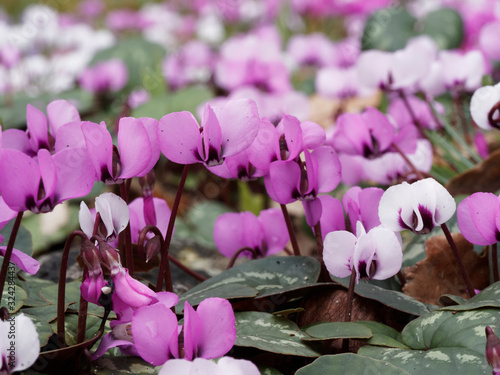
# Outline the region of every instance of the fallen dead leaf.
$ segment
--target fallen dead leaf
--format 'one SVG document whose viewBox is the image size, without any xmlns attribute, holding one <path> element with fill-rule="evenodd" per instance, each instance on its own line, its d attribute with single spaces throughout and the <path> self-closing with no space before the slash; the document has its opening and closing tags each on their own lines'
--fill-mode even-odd
<svg viewBox="0 0 500 375">
<path fill-rule="evenodd" d="M 465 298 L 469 298 L 463 279 L 460 273 L 454 257 L 449 245 L 444 235 L 440 236 L 435 236 L 426 241 L 425 248 L 426 258 L 413 266 L 405 268 L 404 272 L 407 282 L 403 288 L 403 292 L 422 302 L 438 305 L 440 295 L 447 294 L 457 295 Z M 460 233 L 453 233 L 452 235 L 460 255 L 466 268 L 474 288 L 481 290 L 488 286 L 490 280 L 488 259 L 487 254 L 480 256 L 473 249 L 473 245 L 466 240 Z"/>
<path fill-rule="evenodd" d="M 450 193 L 454 196 L 461 194 L 469 195 L 478 192 L 489 192 L 494 193 L 500 189 L 500 150 L 496 150 L 475 167 L 460 174 L 450 179 L 446 185 L 446 187 Z"/>
</svg>

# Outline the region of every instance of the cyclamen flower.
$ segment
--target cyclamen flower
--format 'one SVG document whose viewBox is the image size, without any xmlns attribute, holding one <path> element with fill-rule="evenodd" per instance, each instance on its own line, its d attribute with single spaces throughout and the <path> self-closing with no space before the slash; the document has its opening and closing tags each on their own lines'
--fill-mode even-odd
<svg viewBox="0 0 500 375">
<path fill-rule="evenodd" d="M 202 358 L 197 358 L 192 361 L 190 361 L 183 359 L 173 359 L 166 362 L 163 366 L 158 375 L 163 375 L 182 374 L 186 375 L 207 374 L 227 374 L 250 375 L 260 375 L 260 372 L 255 364 L 250 361 L 241 359 L 235 359 L 231 357 L 222 357 L 216 363 L 210 360 Z"/>
<path fill-rule="evenodd" d="M 85 69 L 80 76 L 79 81 L 82 88 L 93 93 L 114 92 L 121 90 L 126 85 L 128 78 L 128 69 L 122 60 L 118 59 L 112 59 L 107 61 L 102 61 L 91 67 Z"/>
<path fill-rule="evenodd" d="M 171 113 L 163 117 L 160 121 L 158 129 L 158 138 L 161 151 L 169 160 L 181 164 L 203 163 L 208 167 L 222 164 L 225 157 L 234 155 L 246 149 L 254 140 L 258 132 L 260 120 L 255 102 L 248 100 L 242 99 L 228 102 L 221 108 L 213 108 L 207 104 L 204 111 L 200 127 L 192 114 L 188 111 Z"/>
<path fill-rule="evenodd" d="M 356 235 L 346 231 L 336 231 L 327 234 L 324 243 L 324 251 L 323 255 L 326 268 L 333 275 L 341 278 L 346 277 L 352 274 L 353 268 L 356 272 L 356 283 L 361 278 L 383 280 L 393 276 L 400 270 L 402 263 L 402 245 L 401 238 L 391 230 L 380 226 L 372 229 L 367 233 L 362 224 L 358 222 L 356 228 Z"/>
<path fill-rule="evenodd" d="M 178 328 L 176 315 L 168 308 L 160 303 L 143 307 L 134 312 L 131 329 L 135 346 L 140 356 L 146 361 L 156 366 L 162 365 L 168 360 L 174 358 L 183 358 L 190 360 L 197 358 L 213 359 L 223 356 L 233 347 L 236 337 L 235 317 L 231 305 L 227 300 L 219 298 L 208 298 L 200 303 L 196 312 L 186 300 L 184 310 L 184 324 Z M 179 334 L 183 334 L 183 339 L 179 340 Z"/>
<path fill-rule="evenodd" d="M 169 222 L 171 211 L 167 202 L 163 199 L 152 196 L 153 212 L 148 212 L 152 208 L 144 205 L 145 198 L 137 198 L 128 205 L 130 213 L 131 239 L 132 243 L 137 243 L 140 231 L 147 225 L 155 225 L 160 231 L 165 238 Z"/>
<path fill-rule="evenodd" d="M 21 251 L 17 249 L 13 248 L 10 260 L 10 262 L 14 264 L 22 270 L 32 275 L 36 274 L 39 270 L 40 266 L 39 262 L 35 259 Z M 7 249 L 7 246 L 0 246 L 0 255 L 4 257 Z M 0 234 L 0 244 L 4 242 L 4 237 Z"/>
<path fill-rule="evenodd" d="M 248 247 L 256 251 L 258 257 L 262 257 L 280 252 L 289 241 L 289 237 L 283 215 L 280 210 L 271 208 L 260 212 L 258 218 L 252 212 L 231 213 L 227 213 L 218 217 L 215 223 L 214 230 L 214 240 L 217 247 L 222 254 L 227 257 L 231 257 L 239 250 L 245 247 Z M 243 256 L 250 256 L 250 252 L 243 252 Z"/>
<path fill-rule="evenodd" d="M 391 186 L 387 190 L 382 196 L 379 206 L 379 216 L 381 224 L 385 227 L 395 231 L 400 231 L 408 229 L 418 234 L 427 234 L 436 226 L 444 223 L 451 218 L 456 209 L 456 204 L 454 199 L 446 189 L 435 180 L 431 178 L 427 178 L 410 184 L 403 182 L 402 184 Z"/>
<path fill-rule="evenodd" d="M 31 319 L 22 313 L 18 315 L 13 316 L 9 319 L 4 321 L 0 321 L 0 372 L 3 374 L 10 374 L 18 371 L 22 371 L 27 369 L 34 364 L 38 357 L 40 352 L 40 344 L 38 334 L 35 326 Z M 15 327 L 15 333 L 14 337 L 10 334 L 12 327 Z"/>
<path fill-rule="evenodd" d="M 466 198 L 458 205 L 457 214 L 458 225 L 461 233 L 468 241 L 474 244 L 483 246 L 495 244 L 500 241 L 500 224 L 498 219 L 500 208 L 500 200 L 495 194 L 480 192 L 472 195 Z"/>
<path fill-rule="evenodd" d="M 342 199 L 342 203 L 347 214 L 353 231 L 355 229 L 358 221 L 360 222 L 367 231 L 380 225 L 380 220 L 378 214 L 378 208 L 380 200 L 384 192 L 382 189 L 374 187 L 362 189 L 358 186 L 353 186 L 344 195 Z"/>
<path fill-rule="evenodd" d="M 500 125 L 499 110 L 498 106 L 500 102 L 500 82 L 493 86 L 485 86 L 480 88 L 475 91 L 471 99 L 470 110 L 471 115 L 475 123 L 481 128 L 487 130 L 494 129 L 492 128 L 500 129 Z"/>
<path fill-rule="evenodd" d="M 19 212 L 30 210 L 36 213 L 51 212 L 55 205 L 65 200 L 84 196 L 90 192 L 95 180 L 95 175 L 91 162 L 82 150 L 69 149 L 63 150 L 52 155 L 45 149 L 39 149 L 36 160 L 17 150 L 2 149 L 0 160 L 0 174 L 2 178 L 0 182 L 0 192 L 6 204 L 13 210 Z"/>
</svg>

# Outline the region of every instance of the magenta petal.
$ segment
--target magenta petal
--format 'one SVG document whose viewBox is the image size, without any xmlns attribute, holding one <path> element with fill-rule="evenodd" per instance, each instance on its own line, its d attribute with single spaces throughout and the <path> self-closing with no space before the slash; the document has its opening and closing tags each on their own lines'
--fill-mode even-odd
<svg viewBox="0 0 500 375">
<path fill-rule="evenodd" d="M 271 162 L 276 159 L 277 155 L 276 154 L 277 150 L 275 148 L 277 147 L 279 140 L 278 134 L 274 125 L 270 121 L 261 120 L 258 133 L 254 141 L 246 151 L 248 156 L 249 162 L 259 169 L 265 170 L 267 171 Z"/>
<path fill-rule="evenodd" d="M 330 192 L 337 187 L 341 179 L 341 166 L 340 161 L 335 151 L 330 146 L 323 146 L 313 151 L 312 154 L 318 162 L 318 167 L 317 176 L 318 189 L 317 193 L 325 193 Z"/>
<path fill-rule="evenodd" d="M 21 251 L 14 248 L 12 251 L 10 262 L 14 263 L 17 266 L 22 270 L 32 275 L 36 274 L 39 270 L 40 266 L 39 262 L 30 256 L 26 254 Z M 4 256 L 7 248 L 6 246 L 0 246 L 0 255 Z"/>
<path fill-rule="evenodd" d="M 296 162 L 292 161 L 276 161 L 270 164 L 269 174 L 264 177 L 265 186 L 268 194 L 272 199 L 281 204 L 287 204 L 293 202 L 299 194 L 298 185 L 299 187 L 301 174 L 300 168 Z"/>
<path fill-rule="evenodd" d="M 18 212 L 25 211 L 34 207 L 27 207 L 28 200 L 30 205 L 35 204 L 35 200 L 38 193 L 38 188 L 40 181 L 40 175 L 39 168 L 34 160 L 22 152 L 15 150 L 3 149 L 0 159 L 0 176 L 2 176 L 0 183 L 0 192 L 6 204 L 13 210 Z"/>
<path fill-rule="evenodd" d="M 169 292 L 157 292 L 156 294 L 159 302 L 169 309 L 177 304 L 179 300 L 179 298 L 175 293 Z"/>
<path fill-rule="evenodd" d="M 236 338 L 235 316 L 231 304 L 227 300 L 219 298 L 208 298 L 201 302 L 197 309 L 197 313 L 201 321 L 201 329 L 198 346 L 198 357 L 209 359 L 218 358 L 225 355 L 234 345 Z"/>
<path fill-rule="evenodd" d="M 149 139 L 151 147 L 151 159 L 148 165 L 145 169 L 145 171 L 150 171 L 155 165 L 158 161 L 161 153 L 158 138 L 158 122 L 155 118 L 142 117 L 144 118 L 139 118 L 147 132 Z"/>
<path fill-rule="evenodd" d="M 205 163 L 209 166 L 216 165 L 221 163 L 221 129 L 218 118 L 217 118 L 213 109 L 209 104 L 206 104 L 201 123 L 203 130 L 202 134 L 204 147 L 202 148 L 199 144 L 198 152 L 203 155 Z"/>
<path fill-rule="evenodd" d="M 289 235 L 283 215 L 280 209 L 271 208 L 266 210 L 261 211 L 257 220 L 260 222 L 263 233 L 263 239 L 267 246 L 267 250 L 265 255 L 272 255 L 282 251 L 289 241 Z"/>
<path fill-rule="evenodd" d="M 324 129 L 318 124 L 314 122 L 310 121 L 306 121 L 301 123 L 303 147 L 309 149 L 315 149 L 323 145 L 326 140 L 326 134 Z"/>
<path fill-rule="evenodd" d="M 240 249 L 244 247 L 249 247 L 255 249 L 259 249 L 261 246 L 262 235 L 261 228 L 257 219 L 251 212 L 243 212 L 241 213 L 228 213 L 220 215 L 217 219 L 214 226 L 214 241 L 221 254 L 227 257 L 231 257 Z"/>
<path fill-rule="evenodd" d="M 322 205 L 320 199 L 315 198 L 311 200 L 305 200 L 302 202 L 303 204 L 307 224 L 314 229 L 315 226 L 320 220 L 322 213 Z"/>
<path fill-rule="evenodd" d="M 81 128 L 83 122 L 72 122 L 64 125 L 59 128 L 55 137 L 55 143 L 54 148 L 56 153 L 64 149 L 69 148 L 82 148 L 82 149 L 86 147 L 85 138 Z"/>
<path fill-rule="evenodd" d="M 104 123 L 98 125 L 98 124 L 90 122 L 83 122 L 81 128 L 84 135 L 87 149 L 96 173 L 98 181 L 107 176 L 103 176 L 103 171 L 110 174 L 112 170 L 113 146 L 111 135 L 107 129 Z"/>
<path fill-rule="evenodd" d="M 198 151 L 198 146 L 201 142 L 200 130 L 197 121 L 189 111 L 171 113 L 165 116 L 160 120 L 158 128 L 158 139 L 161 152 L 170 160 L 176 163 L 183 164 L 190 164 L 200 162 L 201 158 Z"/>
<path fill-rule="evenodd" d="M 56 168 L 54 161 L 49 151 L 45 149 L 40 149 L 38 152 L 38 161 L 40 173 L 45 193 L 42 199 L 49 198 L 53 198 L 56 186 L 58 179 Z"/>
<path fill-rule="evenodd" d="M 335 130 L 333 135 L 332 144 L 336 151 L 346 153 L 352 155 L 363 155 L 368 150 L 372 150 L 372 141 L 367 124 L 365 123 L 364 118 L 361 114 L 345 113 L 339 116 L 337 120 Z"/>
<path fill-rule="evenodd" d="M 476 193 L 464 199 L 458 206 L 457 215 L 458 225 L 461 233 L 471 243 L 484 246 L 497 243 L 500 233 L 496 223 L 497 218 L 499 215 L 499 207 L 500 203 L 497 196 L 491 193 Z"/>
<path fill-rule="evenodd" d="M 29 104 L 27 106 L 27 125 L 30 143 L 33 150 L 36 151 L 41 148 L 49 148 L 48 131 L 47 120 L 45 116 L 41 111 Z"/>
<path fill-rule="evenodd" d="M 345 223 L 344 214 L 341 202 L 337 199 L 329 195 L 325 195 L 317 197 L 321 202 L 322 208 L 322 212 L 320 220 L 321 229 L 323 240 L 325 239 L 326 235 L 330 232 L 334 231 L 345 230 Z"/>
<path fill-rule="evenodd" d="M 184 322 L 183 327 L 185 359 L 192 360 L 198 356 L 198 344 L 200 336 L 202 323 L 198 314 L 186 300 L 184 307 Z"/>
<path fill-rule="evenodd" d="M 29 139 L 25 131 L 18 129 L 8 129 L 2 132 L 2 141 L 1 145 L 3 149 L 12 149 L 20 151 L 26 154 L 33 155 L 33 151 L 31 147 Z"/>
<path fill-rule="evenodd" d="M 302 152 L 303 148 L 303 137 L 302 130 L 300 122 L 296 117 L 288 115 L 284 115 L 282 119 L 278 124 L 276 128 L 279 134 L 283 134 L 285 138 L 286 144 L 288 151 L 285 158 L 281 160 L 291 160 L 294 159 Z M 277 152 L 281 159 L 280 149 L 281 146 L 278 143 L 277 148 Z"/>
<path fill-rule="evenodd" d="M 65 100 L 55 100 L 47 105 L 47 115 L 49 122 L 50 128 L 53 135 L 57 133 L 57 131 L 61 126 L 70 122 L 81 121 L 79 113 L 76 107 L 72 104 Z"/>
<path fill-rule="evenodd" d="M 0 196 L 0 229 L 1 229 L 11 220 L 17 216 L 17 212 L 11 209 L 5 202 L 2 196 Z M 0 236 L 0 239 L 4 238 Z"/>
<path fill-rule="evenodd" d="M 177 317 L 172 311 L 161 304 L 153 304 L 155 305 L 145 306 L 138 309 L 133 313 L 131 330 L 135 345 L 138 352 L 143 359 L 149 363 L 158 366 L 164 364 L 168 359 L 172 358 L 177 351 L 176 341 L 177 343 L 178 328 Z"/>
<path fill-rule="evenodd" d="M 367 188 L 361 191 L 359 195 L 360 220 L 367 231 L 380 225 L 380 220 L 378 214 L 378 208 L 380 200 L 384 192 L 384 190 L 374 187 L 370 187 L 372 188 Z M 354 229 L 355 224 L 354 222 L 353 227 Z"/>
<path fill-rule="evenodd" d="M 257 107 L 254 101 L 249 99 L 238 99 L 227 102 L 221 111 L 219 116 L 219 120 L 222 137 L 222 157 L 230 156 L 242 151 L 251 145 L 257 135 L 259 127 L 260 121 Z"/>
<path fill-rule="evenodd" d="M 151 158 L 151 143 L 147 132 L 141 121 L 131 117 L 120 118 L 119 124 L 118 139 L 118 147 L 120 156 L 121 170 L 119 177 L 125 179 L 144 175 L 149 171 L 145 169 L 150 164 Z"/>
<path fill-rule="evenodd" d="M 102 272 L 97 275 L 89 275 L 88 273 L 80 287 L 81 294 L 84 299 L 89 302 L 99 305 L 98 300 L 101 294 L 102 289 L 106 284 L 106 280 L 105 282 Z"/>
<path fill-rule="evenodd" d="M 55 188 L 55 198 L 58 200 L 55 203 L 65 200 L 85 196 L 91 191 L 95 181 L 95 171 L 91 161 L 85 149 L 77 148 L 69 148 L 56 153 L 53 157 L 53 159 L 57 173 L 57 184 Z"/>
<path fill-rule="evenodd" d="M 386 115 L 374 108 L 368 107 L 365 112 L 361 116 L 365 119 L 365 123 L 370 127 L 371 136 L 378 142 L 381 152 L 389 148 L 394 139 L 395 134 L 395 130 L 393 125 L 389 121 Z"/>
<path fill-rule="evenodd" d="M 134 345 L 134 344 L 129 341 L 125 340 L 115 340 L 112 334 L 113 333 L 109 333 L 105 335 L 104 335 L 101 340 L 99 346 L 96 351 L 92 354 L 92 360 L 95 360 L 101 357 L 108 349 L 119 346 L 122 347 L 122 346 L 126 347 Z"/>
<path fill-rule="evenodd" d="M 115 293 L 118 298 L 126 304 L 132 307 L 141 307 L 157 301 L 156 294 L 148 287 L 130 276 L 127 269 L 121 269 L 114 278 L 115 288 Z"/>
</svg>

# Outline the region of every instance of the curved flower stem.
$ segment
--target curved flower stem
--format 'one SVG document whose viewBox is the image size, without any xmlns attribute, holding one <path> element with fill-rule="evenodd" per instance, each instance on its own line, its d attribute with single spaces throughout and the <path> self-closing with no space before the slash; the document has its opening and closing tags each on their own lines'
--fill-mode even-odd
<svg viewBox="0 0 500 375">
<path fill-rule="evenodd" d="M 412 121 L 419 131 L 423 137 L 427 139 L 427 137 L 422 126 L 409 102 L 407 97 L 403 90 L 398 90 L 398 94 L 406 108 L 412 120 Z"/>
<path fill-rule="evenodd" d="M 9 239 L 7 247 L 0 272 L 0 300 L 2 295 L 7 275 L 8 268 L 13 250 L 18 231 L 21 224 L 22 217 L 24 212 L 19 212 L 16 217 Z"/>
<path fill-rule="evenodd" d="M 431 102 L 431 101 L 427 95 L 425 96 L 425 100 L 428 106 L 432 117 L 440 129 L 444 128 L 444 126 L 440 119 L 439 118 L 434 107 Z"/>
<path fill-rule="evenodd" d="M 77 344 L 82 343 L 85 339 L 86 327 L 87 317 L 88 301 L 83 298 L 82 294 L 80 294 L 80 298 L 79 311 L 77 329 Z M 83 271 L 83 277 L 88 273 L 88 269 L 86 265 L 85 264 Z"/>
<path fill-rule="evenodd" d="M 419 171 L 411 161 L 401 149 L 394 143 L 392 143 L 391 146 L 405 161 L 409 166 L 410 168 L 416 175 L 419 180 L 424 179 L 424 177 L 421 171 Z"/>
<path fill-rule="evenodd" d="M 354 292 L 356 277 L 356 272 L 355 268 L 353 268 L 351 273 L 348 292 L 346 306 L 346 312 L 344 321 L 347 322 L 351 322 L 352 320 L 352 305 L 354 296 Z M 342 348 L 345 353 L 349 350 L 349 339 L 343 339 Z"/>
<path fill-rule="evenodd" d="M 82 238 L 82 240 L 87 239 L 87 236 L 81 231 L 73 231 L 68 237 L 65 244 L 62 255 L 59 276 L 58 292 L 57 309 L 57 333 L 58 343 L 61 347 L 65 347 L 65 334 L 64 317 L 66 277 L 67 266 L 71 244 L 74 238 L 78 236 Z"/>
<path fill-rule="evenodd" d="M 134 265 L 132 249 L 131 243 L 131 239 L 130 220 L 125 229 L 124 232 L 120 233 L 120 237 L 123 233 L 124 242 L 125 246 L 125 256 L 123 261 L 124 267 L 129 270 L 129 274 L 132 278 L 134 275 Z M 122 199 L 128 204 L 128 193 L 127 184 L 129 180 L 124 180 L 120 185 L 120 194 Z"/>
<path fill-rule="evenodd" d="M 320 222 L 319 222 L 313 227 L 316 240 L 318 261 L 320 262 L 321 268 L 319 277 L 318 282 L 330 282 L 331 280 L 328 270 L 326 268 L 323 258 L 323 249 L 324 249 Z"/>
<path fill-rule="evenodd" d="M 162 249 L 160 266 L 159 271 L 156 287 L 156 292 L 162 290 L 162 286 L 164 275 L 168 266 L 168 260 L 172 258 L 169 253 L 170 244 L 173 232 L 174 224 L 176 218 L 181 196 L 183 191 L 184 186 L 188 173 L 190 164 L 186 164 L 184 168 L 175 198 L 170 217 L 169 221 L 166 235 L 165 240 L 165 244 Z"/>
<path fill-rule="evenodd" d="M 456 261 L 465 284 L 470 297 L 475 297 L 475 292 L 468 274 L 467 271 L 459 254 L 455 243 L 447 226 L 444 222 L 441 227 L 449 244 Z"/>
<path fill-rule="evenodd" d="M 169 254 L 168 255 L 168 259 L 183 271 L 193 277 L 202 282 L 206 280 L 206 277 L 203 276 L 187 267 L 178 260 Z"/>
<path fill-rule="evenodd" d="M 291 244 L 292 244 L 293 252 L 295 256 L 299 256 L 301 255 L 297 240 L 295 234 L 291 220 L 289 213 L 285 204 L 280 204 L 287 227 L 289 233 Z"/>
<path fill-rule="evenodd" d="M 498 258 L 497 243 L 496 243 L 492 245 L 492 255 L 491 253 L 492 259 L 492 264 L 493 278 L 493 282 L 496 282 L 500 280 L 499 270 L 498 265 Z"/>
<path fill-rule="evenodd" d="M 251 252 L 252 254 L 252 259 L 256 259 L 257 258 L 257 254 L 256 250 L 249 247 L 244 247 L 240 249 L 231 257 L 231 258 L 226 269 L 229 269 L 233 267 L 235 262 L 237 258 L 242 252 L 247 251 Z"/>
<path fill-rule="evenodd" d="M 406 279 L 402 271 L 400 269 L 397 274 L 397 277 L 401 285 L 401 287 L 405 287 L 404 286 L 406 283 Z"/>
</svg>

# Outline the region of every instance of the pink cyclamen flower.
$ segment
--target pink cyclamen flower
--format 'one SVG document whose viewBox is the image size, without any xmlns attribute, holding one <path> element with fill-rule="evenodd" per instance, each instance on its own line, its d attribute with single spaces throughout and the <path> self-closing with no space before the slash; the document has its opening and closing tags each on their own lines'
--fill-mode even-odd
<svg viewBox="0 0 500 375">
<path fill-rule="evenodd" d="M 161 151 L 168 159 L 176 163 L 183 164 L 203 163 L 208 167 L 222 164 L 225 157 L 234 155 L 244 150 L 251 145 L 257 135 L 260 121 L 256 105 L 252 100 L 241 99 L 228 102 L 221 108 L 213 108 L 207 104 L 204 111 L 200 127 L 193 115 L 188 111 L 170 113 L 161 119 L 158 128 L 158 138 Z"/>
<path fill-rule="evenodd" d="M 499 46 L 497 42 L 498 35 L 500 34 L 500 21 L 497 20 L 484 25 L 481 29 L 479 37 L 479 45 L 482 51 L 489 59 L 496 60 L 500 60 L 500 50 Z"/>
<path fill-rule="evenodd" d="M 480 192 L 475 193 L 461 201 L 457 209 L 457 218 L 460 231 L 467 240 L 474 244 L 485 246 L 495 244 L 500 241 L 500 224 L 498 219 L 500 208 L 500 201 L 496 194 Z"/>
<path fill-rule="evenodd" d="M 248 247 L 256 251 L 257 257 L 262 257 L 280 252 L 289 241 L 289 237 L 283 215 L 280 210 L 271 208 L 260 212 L 258 218 L 252 212 L 231 213 L 227 213 L 218 217 L 215 223 L 214 230 L 214 240 L 217 247 L 222 254 L 227 257 L 231 257 L 241 248 Z M 250 252 L 243 252 L 242 255 L 250 257 Z"/>
<path fill-rule="evenodd" d="M 40 344 L 38 334 L 35 326 L 31 319 L 22 313 L 4 321 L 0 321 L 0 344 L 1 374 L 11 374 L 18 371 L 22 371 L 27 369 L 34 364 L 38 357 L 40 352 Z M 15 335 L 12 335 L 12 327 L 15 327 Z"/>
<path fill-rule="evenodd" d="M 332 275 L 342 278 L 351 275 L 353 268 L 356 272 L 356 283 L 361 278 L 383 280 L 393 276 L 400 270 L 402 263 L 402 244 L 400 236 L 391 230 L 380 226 L 372 229 L 367 233 L 362 224 L 358 221 L 356 229 L 356 235 L 346 231 L 337 231 L 327 234 L 324 243 L 324 251 L 323 256 L 326 267 Z"/>
<path fill-rule="evenodd" d="M 229 301 L 219 298 L 208 298 L 200 303 L 196 312 L 186 300 L 184 310 L 184 324 L 178 328 L 176 315 L 168 308 L 160 303 L 138 309 L 133 315 L 131 329 L 136 349 L 142 358 L 153 365 L 162 365 L 168 360 L 174 358 L 183 358 L 190 360 L 197 358 L 214 359 L 225 355 L 233 346 L 236 339 L 236 332 L 234 312 Z M 183 340 L 179 341 L 179 333 L 183 333 Z"/>
<path fill-rule="evenodd" d="M 114 92 L 121 90 L 126 85 L 128 78 L 128 69 L 122 60 L 118 59 L 112 59 L 107 61 L 102 61 L 91 67 L 85 69 L 80 76 L 79 81 L 82 88 L 93 93 Z"/>
<path fill-rule="evenodd" d="M 157 227 L 165 238 L 170 218 L 171 211 L 167 203 L 164 199 L 153 197 L 152 200 L 153 205 L 150 207 L 144 204 L 145 200 L 144 198 L 137 198 L 128 205 L 130 213 L 131 239 L 133 243 L 137 243 L 140 231 L 147 225 L 153 225 Z M 153 212 L 149 212 L 152 208 Z"/>
<path fill-rule="evenodd" d="M 354 231 L 358 221 L 362 223 L 363 226 L 367 231 L 380 225 L 380 220 L 378 214 L 378 208 L 380 200 L 384 192 L 381 188 L 372 187 L 363 189 L 358 186 L 353 186 L 344 195 L 342 201 L 345 210 L 349 219 L 352 231 Z"/>
<path fill-rule="evenodd" d="M 192 361 L 184 359 L 173 359 L 166 362 L 163 366 L 158 375 L 164 375 L 181 374 L 185 375 L 208 374 L 227 374 L 250 375 L 260 375 L 260 372 L 257 366 L 248 360 L 240 359 L 235 359 L 231 357 L 222 357 L 216 362 L 202 358 L 197 358 Z"/>
<path fill-rule="evenodd" d="M 385 227 L 395 231 L 400 231 L 408 229 L 418 234 L 424 234 L 428 233 L 436 226 L 444 223 L 451 218 L 456 209 L 456 205 L 455 201 L 448 191 L 440 184 L 432 178 L 428 178 L 409 184 L 407 182 L 389 187 L 382 196 L 379 206 L 379 216 L 381 224 Z"/>
<path fill-rule="evenodd" d="M 55 205 L 65 200 L 84 196 L 90 192 L 95 180 L 95 174 L 90 161 L 85 153 L 77 149 L 66 149 L 51 155 L 47 149 L 39 149 L 36 160 L 17 150 L 2 149 L 0 160 L 0 174 L 2 178 L 0 185 L 0 192 L 6 204 L 13 210 L 18 212 L 30 210 L 36 213 L 51 212 Z"/>
</svg>

